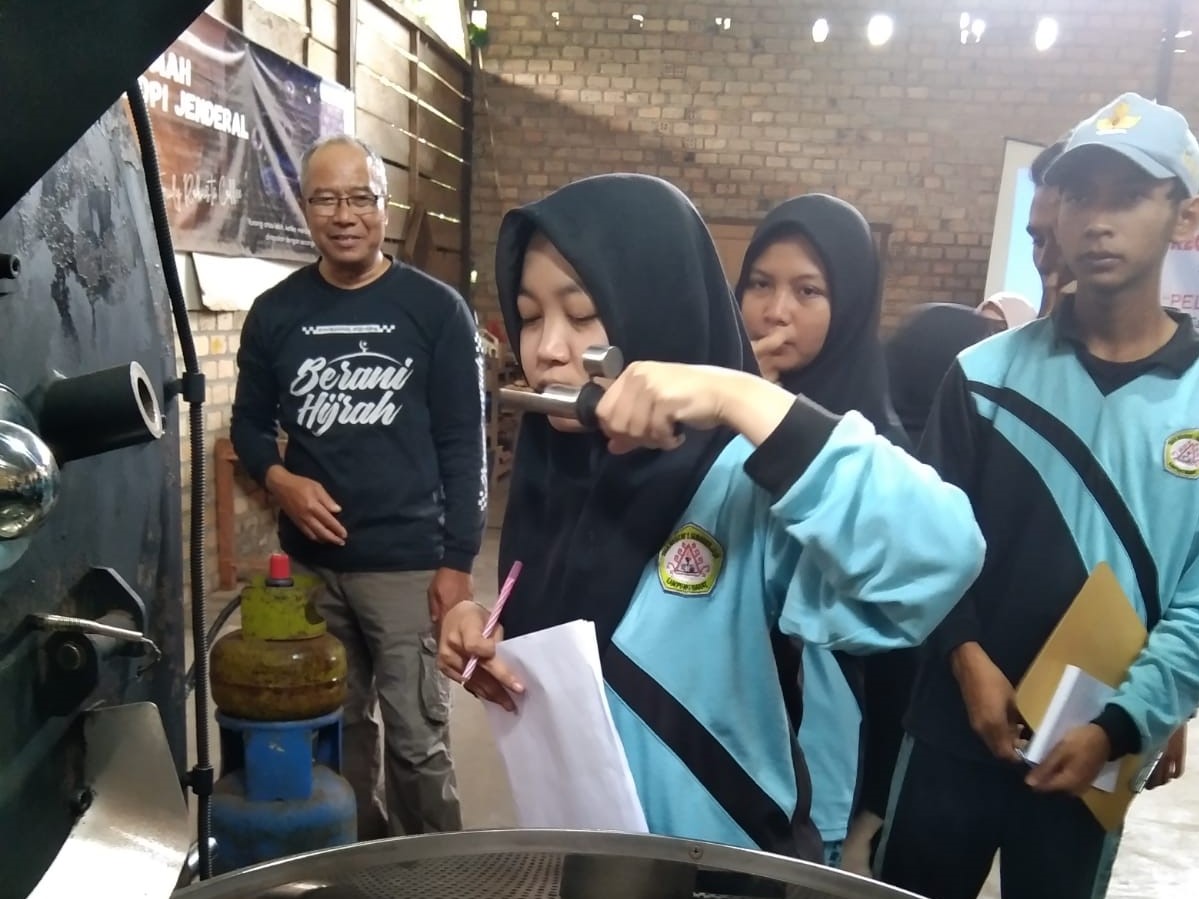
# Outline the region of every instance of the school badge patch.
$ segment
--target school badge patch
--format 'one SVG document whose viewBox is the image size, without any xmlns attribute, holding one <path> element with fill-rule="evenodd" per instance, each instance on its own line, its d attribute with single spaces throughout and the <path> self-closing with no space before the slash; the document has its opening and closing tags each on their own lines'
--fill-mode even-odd
<svg viewBox="0 0 1199 899">
<path fill-rule="evenodd" d="M 1175 433 L 1166 439 L 1164 450 L 1164 467 L 1170 473 L 1186 479 L 1199 479 L 1199 429 L 1187 429 Z"/>
<path fill-rule="evenodd" d="M 724 551 L 719 542 L 710 534 L 695 524 L 688 523 L 670 536 L 659 555 L 658 564 L 659 581 L 664 591 L 684 596 L 701 596 L 710 594 L 715 585 L 723 563 Z"/>
</svg>

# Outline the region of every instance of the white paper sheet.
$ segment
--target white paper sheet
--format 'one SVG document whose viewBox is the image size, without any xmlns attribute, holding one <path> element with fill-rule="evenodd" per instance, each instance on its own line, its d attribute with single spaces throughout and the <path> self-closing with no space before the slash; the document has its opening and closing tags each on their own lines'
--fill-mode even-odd
<svg viewBox="0 0 1199 899">
<path fill-rule="evenodd" d="M 1026 759 L 1035 764 L 1042 763 L 1069 731 L 1092 721 L 1116 693 L 1115 689 L 1089 675 L 1076 666 L 1067 665 L 1047 710 L 1041 727 L 1034 735 L 1025 753 Z M 1120 765 L 1119 760 L 1106 764 L 1093 782 L 1095 788 L 1110 793 L 1116 789 Z"/>
<path fill-rule="evenodd" d="M 614 725 L 604 689 L 594 624 L 586 621 L 577 621 L 501 642 L 496 655 L 515 672 L 526 692 L 515 698 L 519 709 L 515 715 L 491 703 L 485 703 L 487 715 L 513 794 L 519 827 L 527 828 L 589 829 L 645 833 L 647 827 L 626 757 Z"/>
</svg>

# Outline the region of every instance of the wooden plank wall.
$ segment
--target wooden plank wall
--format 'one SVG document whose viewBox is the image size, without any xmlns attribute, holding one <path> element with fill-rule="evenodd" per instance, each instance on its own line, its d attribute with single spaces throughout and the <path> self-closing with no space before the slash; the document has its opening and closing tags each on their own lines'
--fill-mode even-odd
<svg viewBox="0 0 1199 899">
<path fill-rule="evenodd" d="M 227 22 L 239 18 L 248 37 L 355 91 L 357 135 L 375 148 L 385 161 L 390 195 L 386 251 L 398 253 L 408 214 L 418 205 L 424 209 L 432 232 L 433 251 L 424 268 L 469 296 L 469 250 L 471 78 L 470 64 L 409 16 L 397 0 L 227 0 L 223 5 Z"/>
<path fill-rule="evenodd" d="M 427 211 L 435 248 L 427 266 L 434 275 L 467 291 L 467 234 L 465 212 L 468 205 L 470 174 L 465 152 L 470 109 L 468 71 L 461 60 L 408 21 L 391 4 L 361 0 L 358 5 L 356 65 L 354 75 L 359 135 L 378 150 L 387 164 L 391 199 L 387 237 L 392 248 L 398 249 L 407 214 L 419 203 Z"/>
</svg>

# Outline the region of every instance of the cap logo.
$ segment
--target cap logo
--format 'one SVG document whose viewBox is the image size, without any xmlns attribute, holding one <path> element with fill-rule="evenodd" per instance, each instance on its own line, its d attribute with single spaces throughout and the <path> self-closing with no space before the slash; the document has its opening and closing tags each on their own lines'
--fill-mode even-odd
<svg viewBox="0 0 1199 899">
<path fill-rule="evenodd" d="M 1142 118 L 1132 114 L 1129 105 L 1122 101 L 1116 104 L 1106 113 L 1100 117 L 1096 123 L 1096 131 L 1101 134 L 1109 134 L 1124 133 L 1136 126 Z"/>
</svg>

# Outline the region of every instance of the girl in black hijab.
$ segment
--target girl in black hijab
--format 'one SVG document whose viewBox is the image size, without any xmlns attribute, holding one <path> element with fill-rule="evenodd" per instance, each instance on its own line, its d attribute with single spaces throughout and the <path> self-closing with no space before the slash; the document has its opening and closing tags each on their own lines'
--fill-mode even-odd
<svg viewBox="0 0 1199 899">
<path fill-rule="evenodd" d="M 497 640 L 584 619 L 594 622 L 611 710 L 651 832 L 819 858 L 820 848 L 808 816 L 808 785 L 771 642 L 777 629 L 834 648 L 910 646 L 922 640 L 975 578 L 984 551 L 964 495 L 882 439 L 860 415 L 840 417 L 757 376 L 750 347 L 710 236 L 696 210 L 678 190 L 657 178 L 609 174 L 577 182 L 505 216 L 497 243 L 497 289 L 508 336 L 532 388 L 587 383 L 581 356 L 590 345 L 617 344 L 631 364 L 606 390 L 597 411 L 601 432 L 587 433 L 572 419 L 523 416 L 501 540 L 500 573 L 519 560 L 525 566 L 502 616 L 503 633 L 484 640 L 485 609 L 468 602 L 452 609 L 443 622 L 439 654 L 442 670 L 458 680 L 472 654 L 482 660 L 467 689 L 513 710 L 524 689 L 495 656 Z M 571 826 L 571 821 L 539 821 L 536 826 Z"/>
<path fill-rule="evenodd" d="M 893 334 L 885 349 L 891 393 L 896 412 L 913 446 L 918 447 L 938 389 L 959 353 L 988 337 L 1022 325 L 1036 317 L 1036 311 L 1025 298 L 1017 294 L 1004 292 L 993 295 L 974 308 L 952 303 L 930 303 L 917 306 L 909 317 Z"/>
<path fill-rule="evenodd" d="M 916 307 L 910 317 L 896 330 L 886 347 L 889 378 L 897 414 L 913 446 L 918 446 L 937 392 L 957 355 L 967 348 L 1003 330 L 1003 323 L 982 315 L 974 308 L 952 303 L 930 303 Z"/>
<path fill-rule="evenodd" d="M 879 258 L 868 222 L 854 206 L 826 194 L 809 194 L 786 201 L 770 212 L 758 227 L 746 252 L 735 291 L 762 371 L 790 391 L 813 400 L 836 414 L 858 411 L 899 448 L 912 449 L 889 399 L 886 364 L 878 334 L 881 305 Z M 839 867 L 855 810 L 861 807 L 874 816 L 863 821 L 881 821 L 894 762 L 902 736 L 902 719 L 917 663 L 911 650 L 861 657 L 812 649 L 804 654 L 804 721 L 799 735 L 813 775 L 813 818 L 825 843 L 824 861 Z M 861 859 L 849 865 L 864 874 Z"/>
<path fill-rule="evenodd" d="M 840 415 L 854 409 L 873 423 L 877 431 L 907 449 L 907 441 L 888 397 L 887 370 L 878 334 L 881 303 L 878 256 L 868 222 L 852 205 L 830 195 L 810 194 L 787 200 L 769 213 L 756 230 L 746 253 L 735 291 L 764 376 Z"/>
</svg>

